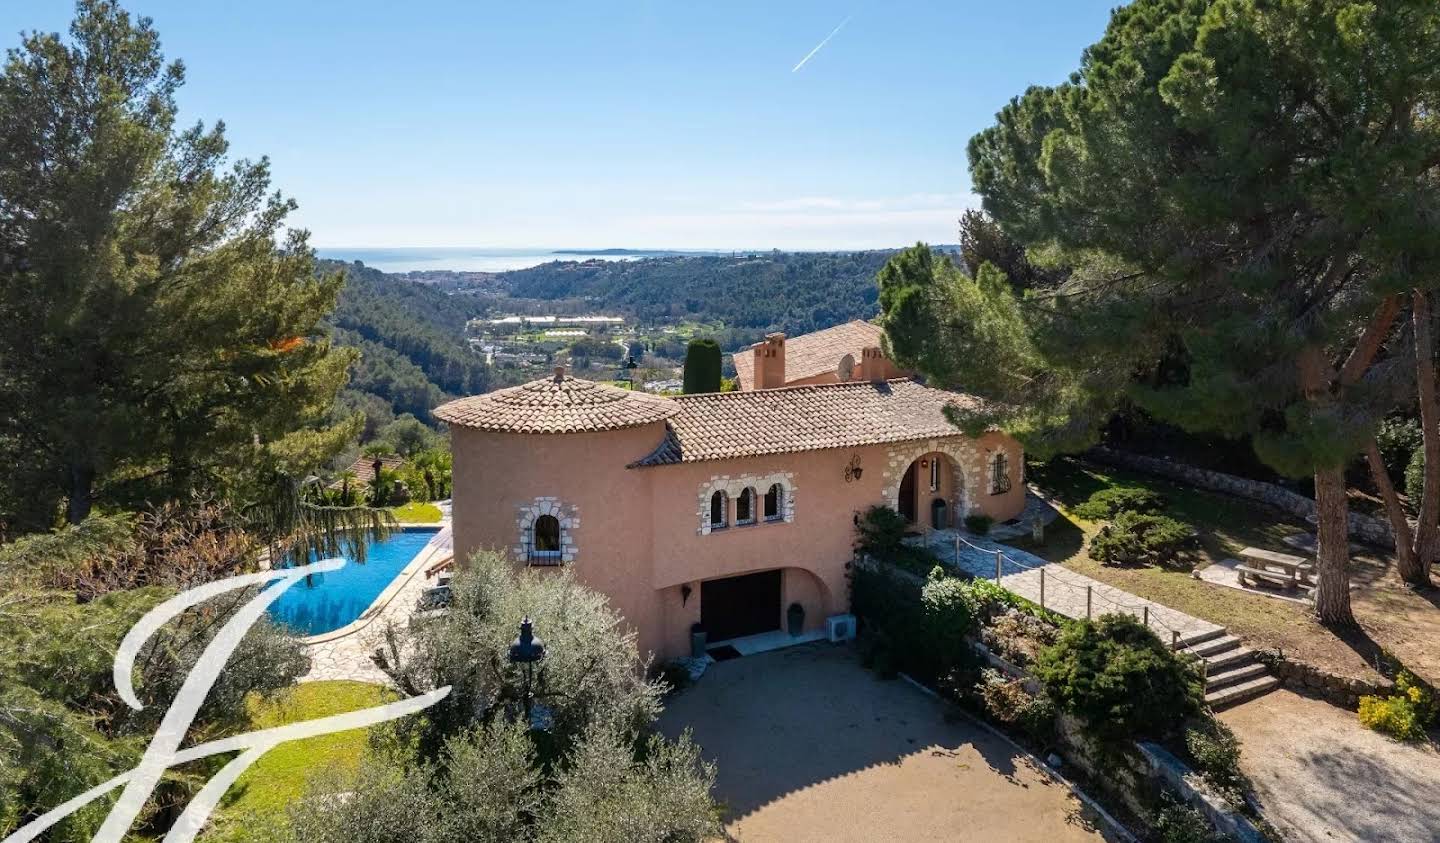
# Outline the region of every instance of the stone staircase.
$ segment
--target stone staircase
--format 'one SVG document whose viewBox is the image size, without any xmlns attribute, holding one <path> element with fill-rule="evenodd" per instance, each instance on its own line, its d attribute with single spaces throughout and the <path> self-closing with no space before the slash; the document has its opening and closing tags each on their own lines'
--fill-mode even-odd
<svg viewBox="0 0 1440 843">
<path fill-rule="evenodd" d="M 1249 700 L 1267 693 L 1279 685 L 1279 680 L 1269 674 L 1268 669 L 1255 658 L 1254 652 L 1242 646 L 1239 640 L 1222 628 L 1182 638 L 1179 652 L 1192 655 L 1205 662 L 1206 676 L 1205 702 L 1213 710 L 1218 710 Z"/>
</svg>

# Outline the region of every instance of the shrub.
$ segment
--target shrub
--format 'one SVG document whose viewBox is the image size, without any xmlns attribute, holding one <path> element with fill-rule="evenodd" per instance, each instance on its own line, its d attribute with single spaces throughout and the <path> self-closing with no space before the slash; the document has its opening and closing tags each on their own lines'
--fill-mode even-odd
<svg viewBox="0 0 1440 843">
<path fill-rule="evenodd" d="M 1031 694 L 1025 689 L 1023 680 L 1009 677 L 994 669 L 985 669 L 977 686 L 977 693 L 987 713 L 994 719 L 1002 724 L 1018 726 L 1032 737 L 1043 742 L 1053 736 L 1056 711 L 1053 702 L 1043 694 Z"/>
<path fill-rule="evenodd" d="M 1146 513 L 1157 513 L 1165 507 L 1165 501 L 1159 494 L 1147 488 L 1127 486 L 1114 486 L 1094 492 L 1086 501 L 1074 507 L 1075 514 L 1088 521 L 1108 521 L 1123 512 Z"/>
<path fill-rule="evenodd" d="M 1389 418 L 1381 421 L 1376 430 L 1375 438 L 1385 466 L 1392 479 L 1399 483 L 1405 479 L 1405 469 L 1416 450 L 1420 448 L 1423 440 L 1421 427 L 1416 420 L 1405 418 Z"/>
<path fill-rule="evenodd" d="M 1194 532 L 1188 525 L 1166 516 L 1123 511 L 1111 523 L 1103 527 L 1091 541 L 1089 551 L 1091 558 L 1106 564 L 1163 564 L 1173 561 Z"/>
<path fill-rule="evenodd" d="M 1185 734 L 1185 746 L 1191 760 L 1206 782 L 1233 804 L 1243 803 L 1243 793 L 1247 786 L 1247 781 L 1239 765 L 1241 743 L 1230 728 L 1212 717 L 1205 717 L 1186 727 Z"/>
<path fill-rule="evenodd" d="M 668 694 L 673 694 L 683 690 L 691 684 L 691 676 L 688 668 L 677 661 L 668 661 L 661 667 L 659 678 L 666 686 Z"/>
<path fill-rule="evenodd" d="M 916 658 L 926 647 L 922 623 L 921 590 L 913 581 L 897 576 L 882 568 L 856 565 L 850 572 L 851 610 L 863 623 L 861 647 L 862 659 L 883 676 L 891 676 L 896 670 L 904 670 L 923 678 L 934 678 L 925 674 L 925 667 Z"/>
<path fill-rule="evenodd" d="M 897 511 L 890 507 L 882 505 L 875 505 L 866 510 L 861 516 L 856 526 L 857 533 L 856 550 L 884 559 L 893 554 L 902 546 L 907 527 L 905 520 Z"/>
<path fill-rule="evenodd" d="M 976 630 L 974 602 L 964 582 L 945 575 L 939 567 L 932 571 L 928 580 L 919 588 L 912 582 L 881 569 L 861 566 L 851 571 L 852 611 L 865 622 L 867 640 L 862 655 L 882 676 L 893 670 L 904 671 L 923 681 L 934 682 L 973 665 L 974 654 L 967 638 Z"/>
<path fill-rule="evenodd" d="M 1404 470 L 1404 484 L 1405 492 L 1412 507 L 1419 509 L 1423 495 L 1424 459 L 1424 447 L 1417 447 L 1413 452 Z"/>
<path fill-rule="evenodd" d="M 857 535 L 855 547 L 857 551 L 921 576 L 926 576 L 941 560 L 929 547 L 906 545 L 904 539 L 908 526 L 903 517 L 889 506 L 877 505 L 865 511 L 856 525 Z"/>
<path fill-rule="evenodd" d="M 937 675 L 942 675 L 973 660 L 974 654 L 969 638 L 978 628 L 974 601 L 965 583 L 957 578 L 946 576 L 938 566 L 930 574 L 921 592 L 922 615 L 926 638 L 936 664 Z"/>
<path fill-rule="evenodd" d="M 1202 710 L 1203 692 L 1199 679 L 1154 633 L 1131 616 L 1111 614 L 1094 621 L 1077 622 L 1064 629 L 1055 644 L 1039 653 L 1034 671 L 1060 709 L 1080 718 L 1091 732 L 1102 738 L 1159 738 L 1173 733 L 1186 718 Z"/>
<path fill-rule="evenodd" d="M 978 535 L 984 535 L 988 534 L 994 522 L 993 518 L 987 515 L 977 513 L 968 515 L 964 519 L 965 528 L 969 532 Z"/>
<path fill-rule="evenodd" d="M 1055 643 L 1059 636 L 1058 628 L 1036 617 L 1011 608 L 997 615 L 988 627 L 982 631 L 982 639 L 986 646 L 1017 666 L 1023 667 L 1031 663 L 1044 648 Z"/>
<path fill-rule="evenodd" d="M 1160 843 L 1220 843 L 1228 838 L 1217 833 L 1200 813 L 1192 807 L 1166 794 L 1163 807 L 1157 812 L 1154 824 L 1155 838 Z"/>
<path fill-rule="evenodd" d="M 1396 678 L 1396 693 L 1388 697 L 1363 695 L 1360 700 L 1359 715 L 1360 722 L 1367 727 L 1401 740 L 1413 741 L 1425 739 L 1427 728 L 1435 721 L 1437 710 L 1437 701 L 1433 690 L 1429 688 L 1412 673 L 1402 670 Z"/>
</svg>

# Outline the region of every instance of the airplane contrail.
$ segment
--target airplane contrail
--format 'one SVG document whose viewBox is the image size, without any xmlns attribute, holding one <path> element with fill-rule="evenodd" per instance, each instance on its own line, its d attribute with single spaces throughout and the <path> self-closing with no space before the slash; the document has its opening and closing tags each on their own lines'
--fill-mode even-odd
<svg viewBox="0 0 1440 843">
<path fill-rule="evenodd" d="M 853 16 L 853 14 L 848 16 L 843 20 L 820 42 L 795 65 L 792 69 L 792 73 L 797 72 L 837 34 L 840 32 Z"/>
</svg>

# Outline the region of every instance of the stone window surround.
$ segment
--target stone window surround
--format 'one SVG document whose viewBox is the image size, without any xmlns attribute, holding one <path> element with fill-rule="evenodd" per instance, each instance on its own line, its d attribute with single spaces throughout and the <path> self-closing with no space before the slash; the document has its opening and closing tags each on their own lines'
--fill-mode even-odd
<svg viewBox="0 0 1440 843">
<path fill-rule="evenodd" d="M 727 532 L 732 529 L 743 529 L 766 524 L 793 523 L 795 506 L 794 472 L 776 472 L 766 475 L 714 475 L 707 481 L 701 483 L 698 492 L 699 535 L 709 535 L 712 531 L 709 518 L 711 497 L 717 490 L 727 495 L 727 526 L 712 532 Z M 755 491 L 753 503 L 755 519 L 742 524 L 735 523 L 731 509 L 742 491 L 748 487 Z M 778 483 L 782 488 L 779 517 L 766 519 L 763 514 L 764 498 L 770 487 Z"/>
<path fill-rule="evenodd" d="M 560 551 L 556 562 L 566 565 L 575 561 L 578 547 L 574 534 L 581 526 L 578 506 L 564 503 L 556 496 L 535 497 L 531 503 L 517 505 L 517 517 L 518 543 L 511 549 L 517 559 L 528 562 L 533 541 L 533 525 L 535 520 L 543 515 L 550 515 L 556 518 L 560 526 Z"/>
<path fill-rule="evenodd" d="M 972 465 L 983 457 L 980 447 L 975 441 L 967 437 L 951 439 L 934 439 L 894 445 L 887 450 L 887 466 L 882 476 L 885 483 L 885 504 L 893 509 L 899 510 L 899 490 L 905 474 L 912 463 L 929 453 L 941 453 L 948 457 L 954 472 L 954 488 L 957 492 L 960 500 L 953 517 L 957 523 L 972 512 L 973 489 L 967 481 L 966 464 Z"/>
</svg>

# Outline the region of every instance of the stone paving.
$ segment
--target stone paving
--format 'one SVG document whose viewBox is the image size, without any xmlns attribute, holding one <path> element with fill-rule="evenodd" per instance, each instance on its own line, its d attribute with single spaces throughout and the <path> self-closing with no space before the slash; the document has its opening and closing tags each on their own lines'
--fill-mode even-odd
<svg viewBox="0 0 1440 843">
<path fill-rule="evenodd" d="M 1020 515 L 1010 521 L 994 524 L 988 533 L 988 537 L 997 541 L 1006 541 L 1017 537 L 1031 534 L 1036 520 L 1047 526 L 1057 518 L 1059 513 L 1046 499 L 1038 495 L 1032 490 L 1027 488 L 1025 505 Z"/>
<path fill-rule="evenodd" d="M 926 545 L 948 565 L 975 577 L 995 581 L 997 573 L 996 552 L 1001 552 L 1000 584 L 1009 590 L 1062 615 L 1078 619 L 1116 612 L 1148 619 L 1150 627 L 1165 641 L 1173 641 L 1176 632 L 1181 640 L 1218 631 L 1221 627 L 1129 593 L 1026 552 L 989 539 L 954 530 L 930 531 L 924 538 Z"/>
<path fill-rule="evenodd" d="M 382 610 L 367 621 L 363 627 L 343 636 L 306 644 L 311 661 L 311 670 L 299 681 L 339 680 L 344 679 L 388 685 L 388 677 L 371 661 L 370 654 L 376 649 L 387 626 L 393 624 L 401 628 L 407 625 L 424 591 L 433 586 L 433 580 L 426 577 L 425 570 L 453 553 L 453 539 L 448 518 L 441 530 L 422 553 L 426 560 L 409 574 L 409 578 Z"/>
</svg>

